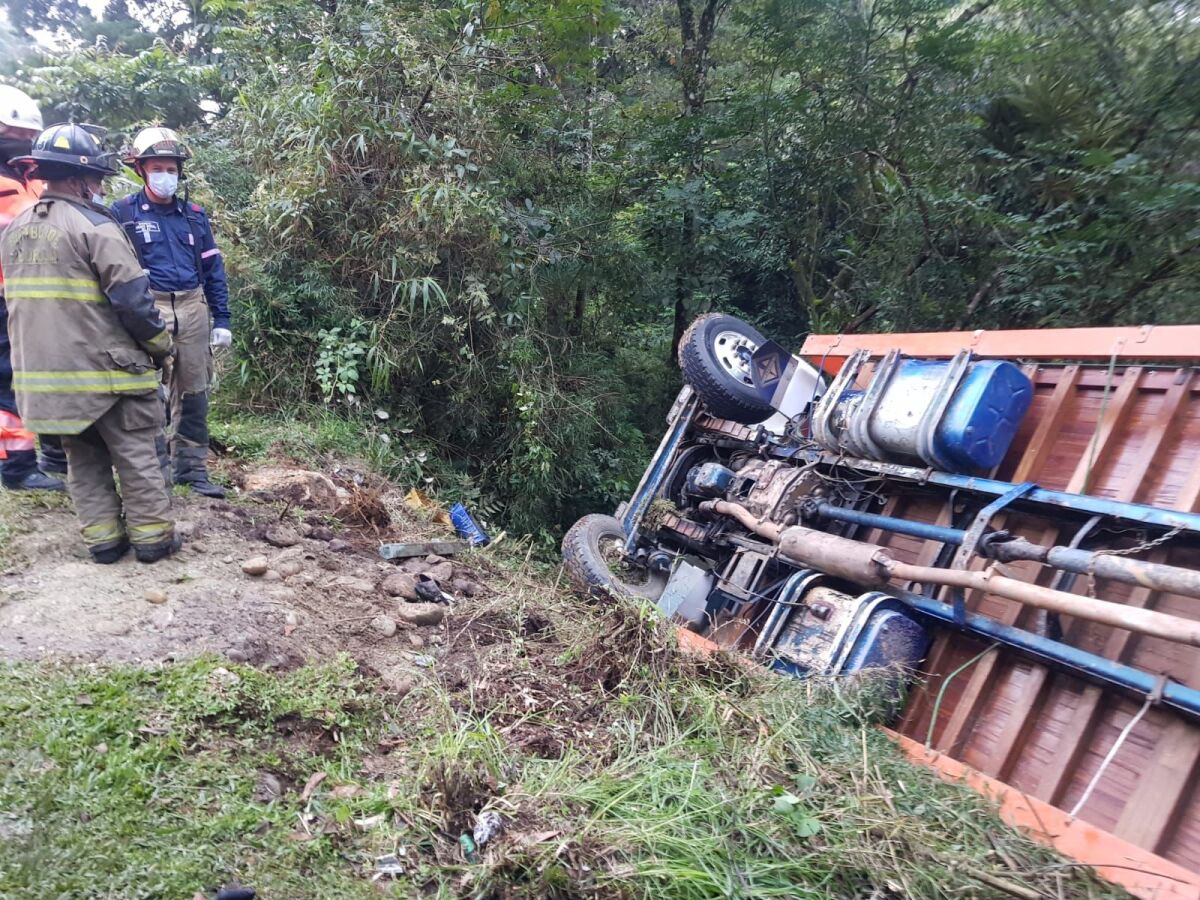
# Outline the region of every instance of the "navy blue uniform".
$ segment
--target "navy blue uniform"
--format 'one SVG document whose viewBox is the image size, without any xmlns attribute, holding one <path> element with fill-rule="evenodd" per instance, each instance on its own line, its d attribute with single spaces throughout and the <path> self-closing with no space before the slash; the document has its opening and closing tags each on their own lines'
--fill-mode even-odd
<svg viewBox="0 0 1200 900">
<path fill-rule="evenodd" d="M 148 275 L 151 286 L 155 291 L 180 292 L 202 287 L 212 318 L 212 328 L 229 328 L 228 289 L 222 254 L 216 245 L 208 218 L 200 205 L 185 202 L 177 197 L 167 204 L 151 203 L 143 190 L 115 202 L 110 209 L 126 230 Z"/>
</svg>

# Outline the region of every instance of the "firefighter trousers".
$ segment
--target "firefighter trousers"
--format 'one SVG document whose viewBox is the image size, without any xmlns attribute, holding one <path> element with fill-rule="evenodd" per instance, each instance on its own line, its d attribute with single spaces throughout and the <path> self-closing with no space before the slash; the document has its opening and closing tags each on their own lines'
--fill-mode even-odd
<svg viewBox="0 0 1200 900">
<path fill-rule="evenodd" d="M 173 480 L 177 485 L 208 481 L 207 460 L 209 442 L 208 423 L 208 391 L 213 369 L 210 341 L 211 319 L 202 288 L 198 287 L 189 291 L 175 292 L 152 291 L 156 305 L 173 340 L 176 351 L 173 365 L 165 384 L 167 394 L 168 422 L 166 431 L 168 459 L 173 460 Z"/>
<path fill-rule="evenodd" d="M 81 525 L 83 540 L 93 554 L 123 545 L 125 541 L 145 547 L 168 543 L 173 539 L 174 529 L 170 514 L 170 499 L 156 453 L 156 438 L 163 425 L 163 405 L 156 393 L 119 397 L 111 408 L 80 434 L 63 436 L 62 442 L 67 455 L 69 471 L 68 489 Z M 114 481 L 114 468 L 120 481 L 120 494 Z"/>
</svg>

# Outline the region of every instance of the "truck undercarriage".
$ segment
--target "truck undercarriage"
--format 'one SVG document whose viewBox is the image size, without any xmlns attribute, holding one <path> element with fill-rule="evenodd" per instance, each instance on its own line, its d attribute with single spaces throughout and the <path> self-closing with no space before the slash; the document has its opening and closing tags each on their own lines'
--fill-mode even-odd
<svg viewBox="0 0 1200 900">
<path fill-rule="evenodd" d="M 710 315 L 695 322 L 679 349 L 686 384 L 669 415 L 667 431 L 637 490 L 615 515 L 582 518 L 563 541 L 568 572 L 587 591 L 645 597 L 680 627 L 789 675 L 842 675 L 885 666 L 913 685 L 896 728 L 997 778 L 1094 821 L 1134 845 L 1200 871 L 1200 804 L 1195 785 L 1200 749 L 1200 423 L 1200 382 L 1193 367 L 1200 328 L 1041 332 L 1005 343 L 1003 335 L 882 335 L 810 339 L 796 357 L 731 316 Z M 1155 736 L 1170 732 L 1185 752 L 1161 761 L 1170 773 L 1156 772 Z M 1148 766 L 1135 785 L 1121 783 L 1111 763 L 1125 744 L 1123 765 Z M 1150 789 L 1168 791 L 1167 810 L 1137 811 Z"/>
</svg>

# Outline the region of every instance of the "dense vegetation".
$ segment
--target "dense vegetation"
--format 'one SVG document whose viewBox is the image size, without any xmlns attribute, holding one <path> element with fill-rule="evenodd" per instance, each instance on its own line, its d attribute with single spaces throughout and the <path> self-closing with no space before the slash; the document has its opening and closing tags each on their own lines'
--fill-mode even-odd
<svg viewBox="0 0 1200 900">
<path fill-rule="evenodd" d="M 191 194 L 214 209 L 233 271 L 238 370 L 225 377 L 225 407 L 294 411 L 322 403 L 350 421 L 377 463 L 402 480 L 432 479 L 438 488 L 500 515 L 508 528 L 549 534 L 583 512 L 613 506 L 638 474 L 677 383 L 670 347 L 692 315 L 712 307 L 737 312 L 784 341 L 817 331 L 1082 325 L 1195 320 L 1200 268 L 1200 32 L 1189 4 L 1148 0 L 673 0 L 514 0 L 503 3 L 305 0 L 112 1 L 98 22 L 71 0 L 3 0 L 12 24 L 0 30 L 4 77 L 39 96 L 55 118 L 97 119 L 122 134 L 153 121 L 186 128 L 198 152 Z"/>
</svg>

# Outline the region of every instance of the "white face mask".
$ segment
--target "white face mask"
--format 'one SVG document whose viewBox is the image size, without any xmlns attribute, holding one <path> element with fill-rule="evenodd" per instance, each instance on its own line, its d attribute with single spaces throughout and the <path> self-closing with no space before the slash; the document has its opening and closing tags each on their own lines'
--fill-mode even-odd
<svg viewBox="0 0 1200 900">
<path fill-rule="evenodd" d="M 175 196 L 180 178 L 177 174 L 165 172 L 154 172 L 147 176 L 147 184 L 153 193 L 158 197 L 169 198 Z"/>
</svg>

